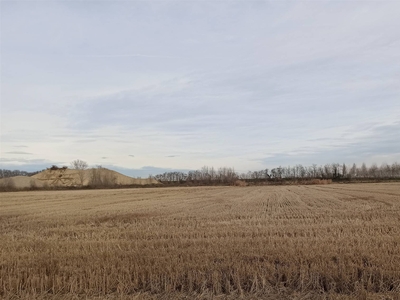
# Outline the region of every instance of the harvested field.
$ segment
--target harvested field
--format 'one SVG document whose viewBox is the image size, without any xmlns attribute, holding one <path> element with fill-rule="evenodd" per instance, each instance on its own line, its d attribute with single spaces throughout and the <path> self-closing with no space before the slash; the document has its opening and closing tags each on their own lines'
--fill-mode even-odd
<svg viewBox="0 0 400 300">
<path fill-rule="evenodd" d="M 209 299 L 235 299 L 239 297 L 253 299 L 400 299 L 400 184 L 379 184 L 243 187 L 219 187 L 107 190 L 43 191 L 0 194 L 0 298 L 47 299 Z"/>
</svg>

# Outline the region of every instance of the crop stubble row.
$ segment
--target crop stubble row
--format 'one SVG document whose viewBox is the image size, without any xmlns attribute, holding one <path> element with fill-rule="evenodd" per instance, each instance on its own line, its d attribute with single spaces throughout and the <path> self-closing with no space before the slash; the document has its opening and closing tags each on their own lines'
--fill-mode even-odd
<svg viewBox="0 0 400 300">
<path fill-rule="evenodd" d="M 255 187 L 219 187 L 35 192 L 1 193 L 0 232 L 0 295 L 7 297 L 14 295 L 110 295 L 125 295 L 145 292 L 164 295 L 170 293 L 225 295 L 245 295 L 273 293 L 306 293 L 310 292 L 352 296 L 382 294 L 393 296 L 400 294 L 400 188 L 398 184 L 356 184 L 350 185 Z"/>
</svg>

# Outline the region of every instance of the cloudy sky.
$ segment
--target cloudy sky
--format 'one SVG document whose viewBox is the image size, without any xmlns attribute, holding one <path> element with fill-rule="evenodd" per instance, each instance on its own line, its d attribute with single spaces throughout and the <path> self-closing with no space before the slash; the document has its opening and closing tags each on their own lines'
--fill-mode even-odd
<svg viewBox="0 0 400 300">
<path fill-rule="evenodd" d="M 400 1 L 98 1 L 1 1 L 1 149 L 0 168 L 16 168 L 24 170 L 38 170 L 54 164 L 65 165 L 77 157 L 93 165 L 101 164 L 135 176 L 144 176 L 170 169 L 196 169 L 205 165 L 217 167 L 231 166 L 243 172 L 282 165 L 339 163 L 378 163 L 400 161 Z"/>
</svg>

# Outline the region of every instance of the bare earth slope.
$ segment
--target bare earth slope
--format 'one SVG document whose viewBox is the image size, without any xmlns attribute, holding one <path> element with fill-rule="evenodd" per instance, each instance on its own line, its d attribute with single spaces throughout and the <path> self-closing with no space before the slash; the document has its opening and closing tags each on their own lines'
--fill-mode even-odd
<svg viewBox="0 0 400 300">
<path fill-rule="evenodd" d="M 38 179 L 26 176 L 14 176 L 16 177 L 6 178 L 0 179 L 0 186 L 5 186 L 9 185 L 11 188 L 22 189 L 35 188 L 39 188 L 44 186 L 44 183 Z"/>
<path fill-rule="evenodd" d="M 141 185 L 156 184 L 159 182 L 154 179 L 136 179 L 105 168 L 99 169 L 90 169 L 81 171 L 72 169 L 45 170 L 33 176 L 32 177 L 38 180 L 51 186 L 75 186 L 88 185 L 93 175 L 93 171 L 101 173 L 98 175 L 118 185 Z"/>
<path fill-rule="evenodd" d="M 0 299 L 170 299 L 265 299 L 399 299 L 400 291 L 400 184 L 375 184 L 361 184 L 313 186 L 215 187 L 188 188 L 92 190 L 2 193 L 0 200 Z"/>
</svg>

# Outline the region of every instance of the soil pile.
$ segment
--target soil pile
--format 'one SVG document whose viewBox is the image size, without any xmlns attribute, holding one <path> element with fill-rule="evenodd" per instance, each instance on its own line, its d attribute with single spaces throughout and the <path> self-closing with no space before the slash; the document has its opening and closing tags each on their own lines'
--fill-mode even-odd
<svg viewBox="0 0 400 300">
<path fill-rule="evenodd" d="M 44 187 L 46 185 L 43 182 L 34 178 L 26 176 L 17 176 L 13 177 L 0 179 L 0 186 L 4 189 L 11 189 L 9 190 L 16 189 L 32 189 Z"/>
<path fill-rule="evenodd" d="M 127 185 L 141 185 L 158 184 L 159 182 L 154 179 L 136 179 L 105 168 L 96 168 L 84 170 L 66 169 L 61 168 L 59 169 L 48 169 L 37 174 L 31 177 L 51 187 L 68 187 L 72 186 L 76 187 L 89 185 L 100 186 Z"/>
</svg>

